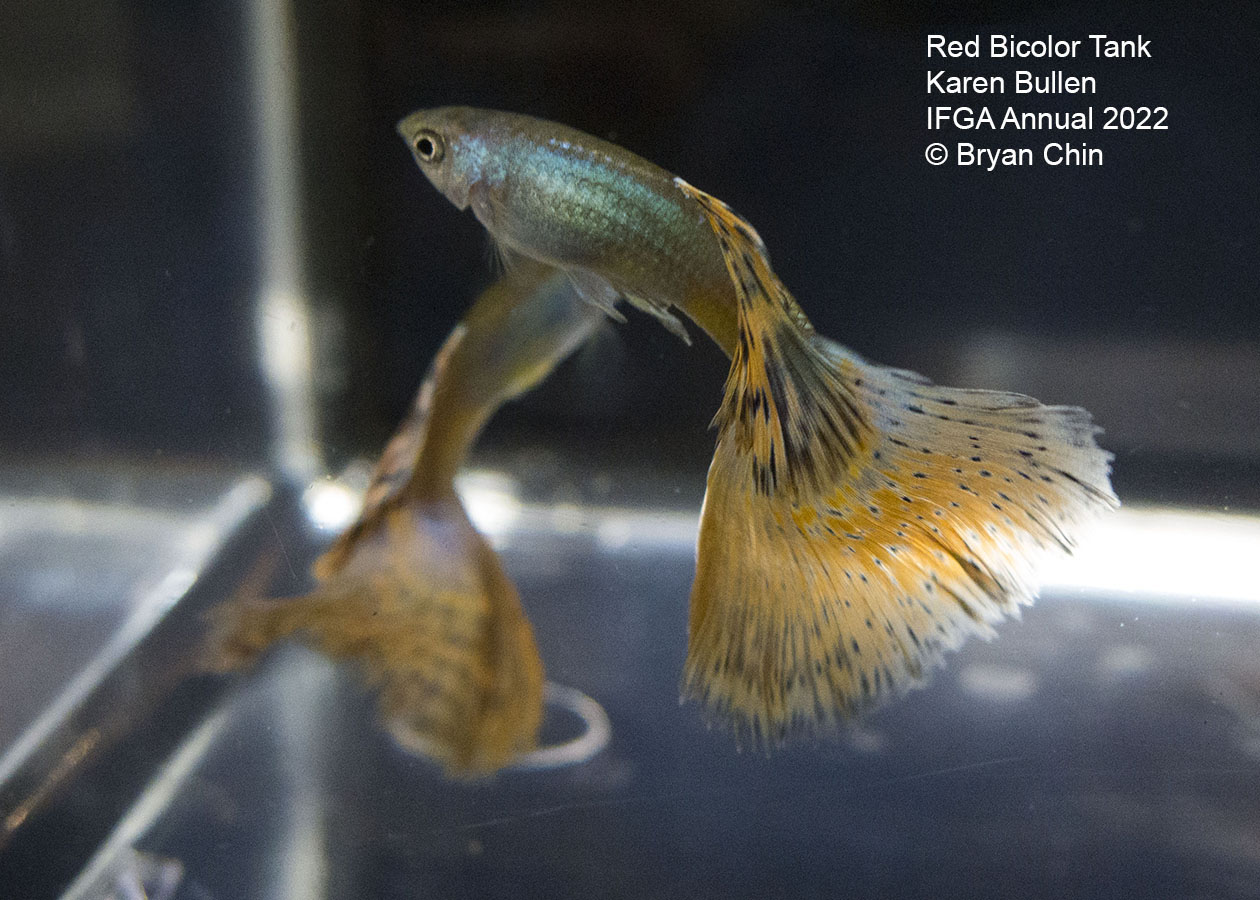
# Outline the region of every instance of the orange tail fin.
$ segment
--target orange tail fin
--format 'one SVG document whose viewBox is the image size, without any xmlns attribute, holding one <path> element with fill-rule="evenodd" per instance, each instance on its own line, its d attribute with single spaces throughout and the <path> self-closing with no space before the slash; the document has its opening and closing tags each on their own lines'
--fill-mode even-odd
<svg viewBox="0 0 1260 900">
<path fill-rule="evenodd" d="M 718 236 L 738 296 L 740 339 L 716 422 L 719 434 L 702 515 L 683 690 L 755 743 L 779 741 L 794 733 L 824 730 L 883 695 L 908 687 L 971 634 L 991 635 L 993 624 L 1034 598 L 1036 562 L 1046 551 L 1070 548 L 1079 523 L 1116 501 L 1108 482 L 1110 455 L 1096 446 L 1090 416 L 1080 408 L 1045 406 L 1024 395 L 940 387 L 913 373 L 871 364 L 816 333 L 772 271 L 756 233 L 719 201 L 681 182 L 679 187 L 700 204 Z"/>
</svg>

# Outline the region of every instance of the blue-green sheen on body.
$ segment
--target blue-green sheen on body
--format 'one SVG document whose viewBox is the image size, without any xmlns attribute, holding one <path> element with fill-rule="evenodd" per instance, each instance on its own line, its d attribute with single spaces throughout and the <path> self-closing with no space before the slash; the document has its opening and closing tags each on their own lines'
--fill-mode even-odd
<svg viewBox="0 0 1260 900">
<path fill-rule="evenodd" d="M 565 126 L 522 115 L 463 107 L 449 107 L 413 113 L 398 126 L 409 142 L 422 129 L 431 129 L 447 140 L 446 157 L 437 165 L 420 164 L 427 177 L 458 206 L 469 206 L 498 243 L 516 253 L 568 270 L 586 269 L 606 279 L 618 291 L 664 309 L 674 305 L 696 321 L 729 353 L 733 350 L 738 330 L 734 291 L 716 240 L 698 207 L 678 190 L 670 173 L 621 147 Z"/>
</svg>

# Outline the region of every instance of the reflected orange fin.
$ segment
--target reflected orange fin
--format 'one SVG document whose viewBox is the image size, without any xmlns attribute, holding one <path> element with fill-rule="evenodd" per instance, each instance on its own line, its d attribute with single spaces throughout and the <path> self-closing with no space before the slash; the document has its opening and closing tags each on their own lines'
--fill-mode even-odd
<svg viewBox="0 0 1260 900">
<path fill-rule="evenodd" d="M 495 554 L 471 525 L 454 495 L 443 501 L 391 507 L 376 519 L 376 529 L 360 538 L 346 564 L 306 596 L 277 600 L 238 601 L 220 609 L 220 653 L 227 664 L 242 664 L 284 637 L 296 636 L 333 658 L 354 660 L 378 692 L 382 716 L 413 734 L 418 744 L 456 775 L 494 772 L 534 746 L 542 713 L 543 666 L 515 589 L 503 572 Z"/>
<path fill-rule="evenodd" d="M 564 272 L 521 258 L 502 279 L 482 293 L 443 345 L 429 369 L 410 414 L 389 443 L 372 476 L 362 513 L 314 565 L 321 584 L 306 596 L 278 602 L 234 602 L 221 612 L 223 663 L 247 662 L 276 641 L 295 634 L 332 657 L 354 659 L 379 687 L 382 710 L 396 734 L 409 733 L 406 743 L 440 759 L 455 772 L 487 772 L 504 766 L 518 753 L 533 748 L 541 715 L 542 665 L 517 593 L 490 547 L 472 527 L 453 487 L 454 476 L 487 419 L 508 399 L 532 387 L 596 329 L 603 317 L 574 293 Z"/>
<path fill-rule="evenodd" d="M 745 740 L 765 745 L 792 735 L 830 729 L 842 718 L 917 681 L 970 634 L 991 635 L 993 624 L 1034 597 L 1036 561 L 1047 551 L 1069 548 L 1081 521 L 1116 502 L 1108 483 L 1110 455 L 1096 447 L 1090 416 L 1078 408 L 1045 406 L 1023 395 L 939 387 L 912 373 L 872 365 L 815 332 L 772 271 L 756 234 L 721 202 L 680 182 L 706 213 L 719 239 L 738 296 L 740 339 L 716 423 L 720 432 L 702 514 L 683 688 Z"/>
</svg>

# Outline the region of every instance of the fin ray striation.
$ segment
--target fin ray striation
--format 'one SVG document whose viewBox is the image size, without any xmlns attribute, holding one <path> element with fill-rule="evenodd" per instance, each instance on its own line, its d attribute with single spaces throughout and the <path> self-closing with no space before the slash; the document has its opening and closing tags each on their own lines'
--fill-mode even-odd
<svg viewBox="0 0 1260 900">
<path fill-rule="evenodd" d="M 1082 524 L 1116 501 L 1108 483 L 1110 455 L 1094 443 L 1098 430 L 1082 408 L 1044 405 L 1022 394 L 943 388 L 916 373 L 875 365 L 816 333 L 772 271 L 754 232 L 717 200 L 680 184 L 704 209 L 717 234 L 739 299 L 740 340 L 715 425 L 719 434 L 702 515 L 682 692 L 702 702 L 713 718 L 732 727 L 741 743 L 769 746 L 797 734 L 827 731 L 865 707 L 915 685 L 970 635 L 992 637 L 994 625 L 1034 598 L 1037 564 L 1046 554 L 1070 549 Z"/>
</svg>

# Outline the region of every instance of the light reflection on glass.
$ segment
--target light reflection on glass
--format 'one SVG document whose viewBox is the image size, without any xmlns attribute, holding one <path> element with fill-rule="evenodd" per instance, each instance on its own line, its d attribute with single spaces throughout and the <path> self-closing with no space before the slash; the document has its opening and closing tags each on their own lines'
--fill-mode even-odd
<svg viewBox="0 0 1260 900">
<path fill-rule="evenodd" d="M 1143 597 L 1156 602 L 1187 602 L 1260 604 L 1260 516 L 1155 506 L 1127 506 L 1105 515 L 1083 534 L 1074 555 L 1049 561 L 1043 571 L 1043 593 L 1066 591 Z M 605 551 L 682 548 L 694 551 L 700 511 L 526 502 L 520 498 L 517 482 L 503 473 L 475 469 L 460 476 L 457 486 L 473 524 L 498 546 L 507 544 L 515 532 L 542 531 L 570 535 L 588 534 Z M 319 497 L 307 504 L 313 520 L 324 529 L 349 521 L 345 511 L 358 508 L 358 494 L 339 482 L 318 482 L 307 494 Z"/>
<path fill-rule="evenodd" d="M 1156 601 L 1260 604 L 1260 517 L 1158 507 L 1123 508 L 1099 521 L 1082 539 L 1072 557 L 1056 561 L 1045 571 L 1044 586 L 1045 591 L 1074 589 L 1092 593 L 1139 595 Z"/>
</svg>

